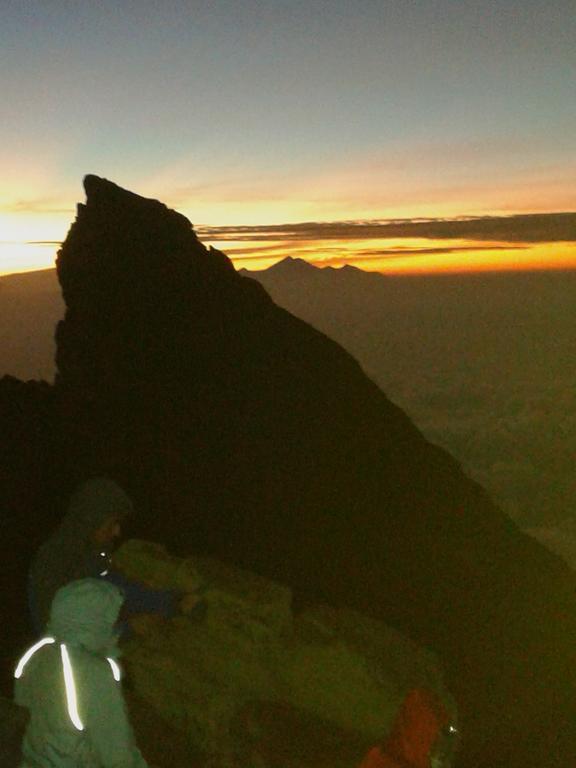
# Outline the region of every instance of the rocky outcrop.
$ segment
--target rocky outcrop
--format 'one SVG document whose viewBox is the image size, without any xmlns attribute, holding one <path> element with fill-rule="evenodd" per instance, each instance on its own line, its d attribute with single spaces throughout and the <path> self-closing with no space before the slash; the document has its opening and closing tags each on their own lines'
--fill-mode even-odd
<svg viewBox="0 0 576 768">
<path fill-rule="evenodd" d="M 77 444 L 91 447 L 84 458 L 116 474 L 141 502 L 141 531 L 181 552 L 200 551 L 291 586 L 297 606 L 317 602 L 357 609 L 391 624 L 438 651 L 462 710 L 464 732 L 463 765 L 553 765 L 551 755 L 576 753 L 576 692 L 571 673 L 575 659 L 570 638 L 576 628 L 573 574 L 539 545 L 521 534 L 445 453 L 429 443 L 338 345 L 273 304 L 260 285 L 237 275 L 223 254 L 203 247 L 184 217 L 95 177 L 86 178 L 87 197 L 58 256 L 58 271 L 68 311 L 58 330 L 58 385 L 75 404 Z"/>
<path fill-rule="evenodd" d="M 26 710 L 13 704 L 10 700 L 0 696 L 0 764 L 4 766 L 15 766 L 19 765 L 21 758 L 21 742 L 28 719 L 28 714 Z"/>
<path fill-rule="evenodd" d="M 2 535 L 0 543 L 0 556 L 2 563 L 2 612 L 9 630 L 0 632 L 0 691 L 9 697 L 12 692 L 12 672 L 18 656 L 25 648 L 30 634 L 27 606 L 27 571 L 31 556 L 46 534 L 50 504 L 48 498 L 59 473 L 51 474 L 52 462 L 60 460 L 59 451 L 55 449 L 58 429 L 55 424 L 54 389 L 45 382 L 22 382 L 11 376 L 0 378 L 0 507 L 2 511 Z"/>
<path fill-rule="evenodd" d="M 337 344 L 275 305 L 260 285 L 237 274 L 224 255 L 199 243 L 188 220 L 157 202 L 143 199 L 97 177 L 86 177 L 86 198 L 58 256 L 58 272 L 67 309 L 58 329 L 57 374 L 54 393 L 59 435 L 52 461 L 54 493 L 61 493 L 95 470 L 113 475 L 133 495 L 140 513 L 133 533 L 165 544 L 176 553 L 210 556 L 290 587 L 296 616 L 313 603 L 358 611 L 395 628 L 438 653 L 459 706 L 464 737 L 460 764 L 465 768 L 565 767 L 576 752 L 576 681 L 574 676 L 576 620 L 575 577 L 563 563 L 519 531 L 446 453 L 427 442 L 401 410 L 394 406 Z"/>
<path fill-rule="evenodd" d="M 319 749 L 322 764 L 345 768 L 356 766 L 369 747 L 386 735 L 408 689 L 424 686 L 437 692 L 456 721 L 455 706 L 444 688 L 438 665 L 432 655 L 381 623 L 354 611 L 315 606 L 296 616 L 292 613 L 290 589 L 206 557 L 182 559 L 170 556 L 160 545 L 134 540 L 127 542 L 116 555 L 114 564 L 130 577 L 155 587 L 190 591 L 203 584 L 207 613 L 198 619 L 194 614 L 163 623 L 152 617 L 142 617 L 137 632 L 124 647 L 123 660 L 132 688 L 147 701 L 163 722 L 168 722 L 191 739 L 209 765 L 274 768 L 281 743 L 285 754 L 280 764 L 317 768 Z"/>
</svg>

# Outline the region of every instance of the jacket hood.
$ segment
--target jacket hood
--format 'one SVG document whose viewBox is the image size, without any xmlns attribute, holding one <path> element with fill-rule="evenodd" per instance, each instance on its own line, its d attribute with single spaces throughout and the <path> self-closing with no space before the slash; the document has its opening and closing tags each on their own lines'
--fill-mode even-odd
<svg viewBox="0 0 576 768">
<path fill-rule="evenodd" d="M 124 517 L 132 512 L 132 504 L 126 493 L 112 480 L 106 477 L 95 477 L 82 484 L 72 495 L 66 513 L 57 529 L 39 550 L 33 562 L 30 577 L 30 605 L 34 623 L 38 631 L 42 631 L 48 619 L 52 600 L 57 590 L 72 580 L 97 575 L 93 572 L 95 547 L 92 541 L 92 535 L 111 516 Z"/>
<path fill-rule="evenodd" d="M 110 583 L 100 579 L 88 578 L 72 582 L 58 590 L 52 604 L 47 632 L 58 641 L 83 648 L 92 652 L 107 655 L 115 655 L 116 642 L 118 637 L 115 626 L 124 598 L 120 589 Z"/>
<path fill-rule="evenodd" d="M 93 532 L 97 529 L 109 518 L 113 516 L 123 518 L 130 514 L 133 509 L 131 501 L 125 492 L 112 480 L 106 477 L 97 477 L 89 480 L 79 487 L 72 495 L 65 515 L 61 522 L 56 534 L 60 538 L 75 543 L 76 547 L 88 542 Z"/>
</svg>

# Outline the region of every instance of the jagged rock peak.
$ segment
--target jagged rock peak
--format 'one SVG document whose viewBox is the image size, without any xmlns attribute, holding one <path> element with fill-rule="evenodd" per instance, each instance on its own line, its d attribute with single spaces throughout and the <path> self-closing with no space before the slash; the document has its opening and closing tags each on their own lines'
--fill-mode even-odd
<svg viewBox="0 0 576 768">
<path fill-rule="evenodd" d="M 87 202 L 78 205 L 77 216 L 57 256 L 57 270 L 67 307 L 77 300 L 85 302 L 87 297 L 106 292 L 109 298 L 128 288 L 131 294 L 167 292 L 172 293 L 180 286 L 187 286 L 202 281 L 209 282 L 234 272 L 233 266 L 225 255 L 214 249 L 208 249 L 199 241 L 189 219 L 156 200 L 146 198 L 125 189 L 106 179 L 90 174 L 83 179 Z"/>
<path fill-rule="evenodd" d="M 189 326 L 198 322 L 198 315 L 209 318 L 208 325 L 216 324 L 213 293 L 225 304 L 233 283 L 242 283 L 241 291 L 254 293 L 255 289 L 239 277 L 229 259 L 218 250 L 207 247 L 199 241 L 188 219 L 157 200 L 145 198 L 96 175 L 87 175 L 84 180 L 86 203 L 78 205 L 78 213 L 58 254 L 57 270 L 66 306 L 66 314 L 56 331 L 58 382 L 75 382 L 81 390 L 114 370 L 117 379 L 127 379 L 126 369 L 130 368 L 129 377 L 139 378 L 138 366 L 169 369 L 166 360 L 159 361 L 162 349 L 172 348 L 176 357 L 189 342 Z M 175 359 L 171 358 L 171 365 L 177 366 Z"/>
<path fill-rule="evenodd" d="M 164 214 L 178 221 L 184 226 L 191 229 L 192 225 L 186 217 L 170 209 L 163 203 L 157 200 L 147 198 L 125 189 L 107 179 L 91 174 L 84 176 L 83 184 L 86 195 L 86 204 L 82 208 L 87 206 L 91 208 L 102 208 L 109 212 L 112 208 L 136 211 L 140 210 L 148 216 Z"/>
</svg>

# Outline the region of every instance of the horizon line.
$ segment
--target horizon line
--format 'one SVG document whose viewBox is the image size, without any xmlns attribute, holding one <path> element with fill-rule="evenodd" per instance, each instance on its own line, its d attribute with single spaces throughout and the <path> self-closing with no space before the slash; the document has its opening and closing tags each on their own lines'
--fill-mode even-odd
<svg viewBox="0 0 576 768">
<path fill-rule="evenodd" d="M 576 273 L 576 266 L 557 265 L 553 264 L 536 266 L 532 264 L 525 266 L 509 266 L 495 267 L 491 265 L 486 267 L 473 266 L 466 268 L 429 268 L 396 270 L 392 269 L 380 270 L 363 268 L 350 263 L 344 263 L 339 266 L 327 263 L 323 264 L 310 261 L 301 257 L 295 257 L 288 255 L 279 259 L 269 266 L 258 269 L 248 269 L 244 266 L 234 264 L 241 259 L 235 260 L 229 257 L 237 272 L 241 270 L 252 273 L 266 272 L 285 261 L 300 261 L 314 269 L 339 271 L 348 267 L 367 274 L 398 277 L 429 277 L 487 275 L 516 274 L 540 274 L 549 272 L 564 273 Z M 56 264 L 50 267 L 42 266 L 8 272 L 0 272 L 0 279 L 43 272 L 56 272 Z"/>
</svg>

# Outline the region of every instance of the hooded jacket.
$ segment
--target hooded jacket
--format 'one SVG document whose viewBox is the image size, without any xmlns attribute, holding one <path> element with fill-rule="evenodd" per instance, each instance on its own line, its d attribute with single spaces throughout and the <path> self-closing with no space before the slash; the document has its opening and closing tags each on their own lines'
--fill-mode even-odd
<svg viewBox="0 0 576 768">
<path fill-rule="evenodd" d="M 109 553 L 96 546 L 92 540 L 93 533 L 112 515 L 121 519 L 132 512 L 132 503 L 124 491 L 113 481 L 105 477 L 98 477 L 87 481 L 72 495 L 67 511 L 59 526 L 49 539 L 42 545 L 32 563 L 29 578 L 29 602 L 33 625 L 38 634 L 43 631 L 49 617 L 51 602 L 59 588 L 76 579 L 98 576 L 107 568 Z"/>
<path fill-rule="evenodd" d="M 30 719 L 23 741 L 22 750 L 24 762 L 20 768 L 147 768 L 147 764 L 137 748 L 127 716 L 120 682 L 115 678 L 117 649 L 114 627 L 123 599 L 121 592 L 113 585 L 99 579 L 85 579 L 72 582 L 58 591 L 54 599 L 46 634 L 51 642 L 39 648 L 19 671 L 21 676 L 16 680 L 15 701 L 30 711 Z M 70 683 L 65 674 L 64 654 L 66 654 L 71 672 L 75 703 L 71 704 Z"/>
</svg>

